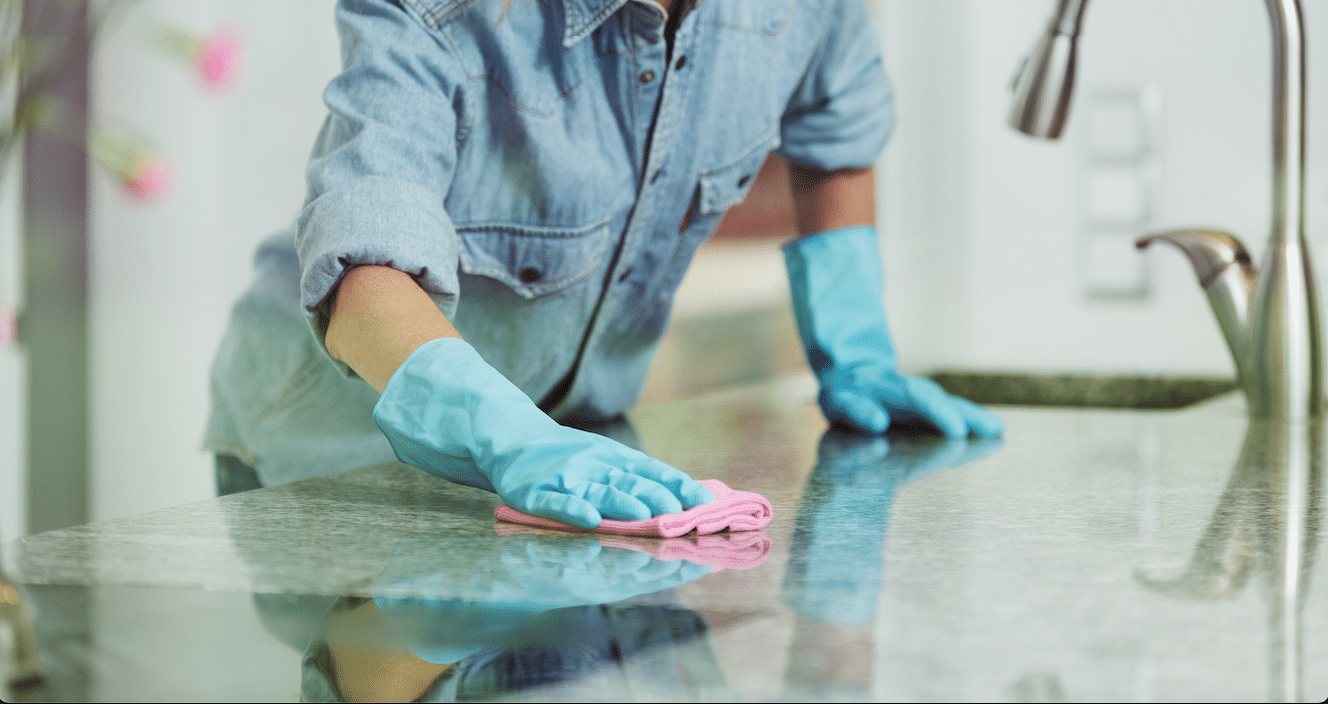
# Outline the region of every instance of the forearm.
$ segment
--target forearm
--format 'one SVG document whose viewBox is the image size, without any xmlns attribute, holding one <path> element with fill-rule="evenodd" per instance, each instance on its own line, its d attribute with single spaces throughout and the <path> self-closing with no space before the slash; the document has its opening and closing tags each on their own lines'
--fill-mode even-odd
<svg viewBox="0 0 1328 704">
<path fill-rule="evenodd" d="M 327 619 L 326 632 L 328 650 L 331 657 L 332 671 L 338 688 L 348 702 L 411 701 L 421 696 L 452 664 L 437 664 L 423 660 L 405 646 L 391 630 L 374 600 L 370 599 L 353 608 L 332 613 Z"/>
<path fill-rule="evenodd" d="M 429 340 L 460 336 L 426 292 L 408 275 L 388 266 L 360 266 L 347 271 L 334 294 L 326 340 L 328 349 L 333 357 L 345 363 L 381 393 L 392 375 L 415 349 Z"/>
<path fill-rule="evenodd" d="M 857 225 L 874 225 L 876 218 L 874 174 L 872 168 L 825 171 L 789 164 L 790 182 L 797 225 L 801 236 L 827 230 Z"/>
</svg>

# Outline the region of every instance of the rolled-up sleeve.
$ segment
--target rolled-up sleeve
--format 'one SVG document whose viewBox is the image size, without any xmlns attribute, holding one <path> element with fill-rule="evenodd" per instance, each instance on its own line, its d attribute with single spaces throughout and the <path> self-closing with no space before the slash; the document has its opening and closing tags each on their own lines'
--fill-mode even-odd
<svg viewBox="0 0 1328 704">
<path fill-rule="evenodd" d="M 336 13 L 341 42 L 343 69 L 323 93 L 329 111 L 307 166 L 308 196 L 300 216 L 296 240 L 301 269 L 301 302 L 316 336 L 325 345 L 328 297 L 348 269 L 362 265 L 386 265 L 412 275 L 450 318 L 454 312 L 458 293 L 457 268 L 459 245 L 455 229 L 443 205 L 456 164 L 459 89 L 466 75 L 440 36 L 395 3 L 384 0 L 340 0 Z"/>
<path fill-rule="evenodd" d="M 845 168 L 864 168 L 874 163 L 892 132 L 895 121 L 893 92 L 884 69 L 881 42 L 875 19 L 865 0 L 831 0 L 826 9 L 825 32 L 806 74 L 788 104 L 781 120 L 781 147 L 776 151 L 782 158 L 797 165 L 826 170 Z"/>
</svg>

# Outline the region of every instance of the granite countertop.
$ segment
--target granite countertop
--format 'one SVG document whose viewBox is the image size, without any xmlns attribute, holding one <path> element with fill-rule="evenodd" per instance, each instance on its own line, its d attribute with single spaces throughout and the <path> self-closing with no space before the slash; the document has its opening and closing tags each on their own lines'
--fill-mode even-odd
<svg viewBox="0 0 1328 704">
<path fill-rule="evenodd" d="M 1002 442 L 950 442 L 928 437 L 866 438 L 829 431 L 813 402 L 809 376 L 796 376 L 638 408 L 628 418 L 643 450 L 690 473 L 767 495 L 775 512 L 762 537 L 737 534 L 667 544 L 507 529 L 493 522 L 494 496 L 444 482 L 401 464 L 389 464 L 29 537 L 3 547 L 4 568 L 33 603 L 50 686 L 30 696 L 86 700 L 323 700 L 370 690 L 357 666 L 385 653 L 424 698 L 819 700 L 1197 701 L 1323 700 L 1328 694 L 1328 540 L 1324 540 L 1322 425 L 1284 427 L 1250 423 L 1234 393 L 1176 411 L 997 407 L 1009 426 Z"/>
</svg>

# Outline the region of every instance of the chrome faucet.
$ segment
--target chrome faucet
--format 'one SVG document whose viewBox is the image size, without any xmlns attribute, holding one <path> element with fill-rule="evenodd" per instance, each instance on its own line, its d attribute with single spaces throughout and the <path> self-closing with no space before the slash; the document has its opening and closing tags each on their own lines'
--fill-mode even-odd
<svg viewBox="0 0 1328 704">
<path fill-rule="evenodd" d="M 1197 229 L 1176 230 L 1142 237 L 1135 244 L 1143 249 L 1157 240 L 1178 246 L 1188 256 L 1205 291 L 1230 348 L 1252 417 L 1297 420 L 1321 415 L 1324 409 L 1322 338 L 1317 296 L 1304 229 L 1306 48 L 1299 0 L 1264 0 L 1271 20 L 1273 56 L 1272 183 L 1272 223 L 1267 252 L 1257 271 L 1241 242 L 1228 233 Z M 1011 126 L 1031 136 L 1058 139 L 1068 115 L 1075 73 L 1076 44 L 1088 0 L 1059 0 L 1055 15 L 1016 78 L 1014 103 L 1010 116 Z"/>
</svg>

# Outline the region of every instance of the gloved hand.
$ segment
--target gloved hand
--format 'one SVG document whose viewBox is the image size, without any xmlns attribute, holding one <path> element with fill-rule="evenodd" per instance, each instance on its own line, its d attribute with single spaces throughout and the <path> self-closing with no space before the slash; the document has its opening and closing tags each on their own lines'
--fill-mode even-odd
<svg viewBox="0 0 1328 704">
<path fill-rule="evenodd" d="M 564 534 L 489 535 L 456 540 L 441 539 L 436 535 L 418 535 L 401 541 L 394 549 L 391 559 L 374 581 L 373 593 L 380 606 L 410 602 L 439 603 L 533 614 L 566 607 L 612 603 L 678 586 L 713 572 L 715 567 L 679 559 L 665 560 L 625 547 L 607 546 L 596 536 Z"/>
<path fill-rule="evenodd" d="M 624 520 L 643 520 L 715 500 L 710 491 L 684 473 L 603 436 L 558 425 L 466 343 L 458 338 L 442 338 L 420 345 L 392 376 L 374 409 L 374 419 L 401 461 L 455 482 L 496 492 L 506 504 L 522 512 L 586 528 L 596 528 L 603 517 Z"/>
<path fill-rule="evenodd" d="M 900 373 L 882 305 L 883 279 L 875 229 L 869 226 L 857 226 L 821 232 L 793 241 L 783 247 L 791 288 L 795 318 L 808 359 L 821 385 L 819 402 L 828 421 L 873 434 L 881 434 L 892 424 L 930 424 L 949 437 L 994 436 L 1003 433 L 1004 423 L 995 415 L 968 400 L 949 394 L 932 380 Z"/>
<path fill-rule="evenodd" d="M 820 622 L 848 626 L 865 626 L 874 618 L 883 575 L 885 541 L 896 490 L 936 470 L 964 465 L 994 452 L 1003 442 L 997 438 L 966 440 L 931 437 L 875 437 L 829 429 L 818 445 L 817 462 L 802 493 L 780 596 L 782 601 L 804 616 Z"/>
<path fill-rule="evenodd" d="M 434 534 L 402 541 L 373 585 L 374 601 L 398 637 L 417 655 L 431 662 L 455 662 L 486 647 L 513 647 L 523 643 L 558 642 L 567 638 L 566 623 L 540 617 L 547 612 L 581 606 L 607 604 L 679 586 L 710 573 L 715 568 L 682 560 L 661 560 L 633 550 L 604 546 L 595 537 L 566 535 L 493 537 L 468 540 L 462 548 Z"/>
</svg>

